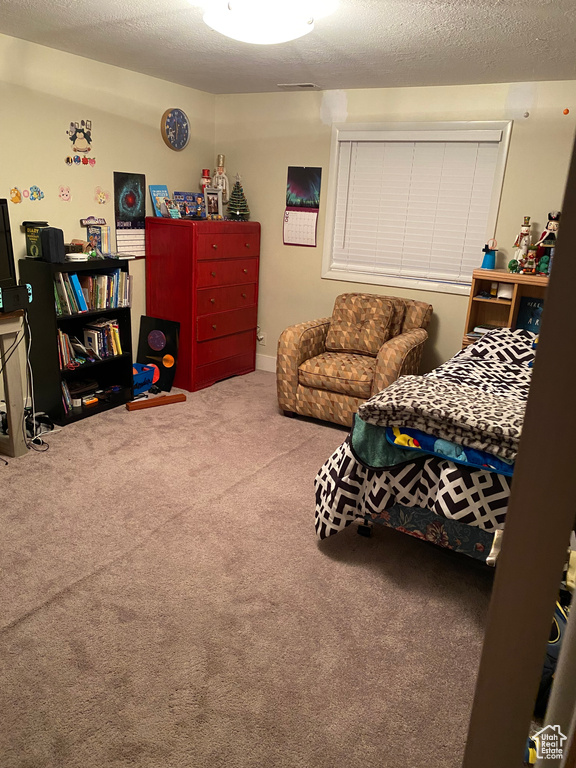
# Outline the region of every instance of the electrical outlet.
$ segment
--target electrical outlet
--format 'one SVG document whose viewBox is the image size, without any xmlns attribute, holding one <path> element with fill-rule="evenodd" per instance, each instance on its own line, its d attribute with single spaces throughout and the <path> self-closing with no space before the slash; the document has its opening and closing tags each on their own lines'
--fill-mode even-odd
<svg viewBox="0 0 576 768">
<path fill-rule="evenodd" d="M 257 338 L 259 345 L 264 346 L 266 346 L 267 341 L 267 337 L 266 333 L 265 333 L 260 332 Z"/>
</svg>

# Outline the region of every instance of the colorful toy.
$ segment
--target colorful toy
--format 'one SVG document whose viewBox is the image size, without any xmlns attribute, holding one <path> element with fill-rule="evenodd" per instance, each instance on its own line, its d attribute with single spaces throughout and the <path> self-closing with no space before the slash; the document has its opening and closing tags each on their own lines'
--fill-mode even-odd
<svg viewBox="0 0 576 768">
<path fill-rule="evenodd" d="M 516 239 L 513 246 L 516 250 L 513 258 L 519 262 L 525 258 L 527 254 L 529 246 L 531 245 L 531 237 L 530 216 L 524 216 L 524 222 Z"/>
<path fill-rule="evenodd" d="M 530 246 L 526 258 L 520 266 L 519 272 L 522 274 L 535 274 L 537 269 L 537 250 L 536 246 Z"/>
<path fill-rule="evenodd" d="M 548 221 L 545 229 L 540 238 L 535 244 L 538 249 L 537 257 L 540 258 L 545 255 L 550 255 L 550 249 L 555 247 L 561 212 L 559 211 L 551 211 L 548 215 Z"/>
</svg>

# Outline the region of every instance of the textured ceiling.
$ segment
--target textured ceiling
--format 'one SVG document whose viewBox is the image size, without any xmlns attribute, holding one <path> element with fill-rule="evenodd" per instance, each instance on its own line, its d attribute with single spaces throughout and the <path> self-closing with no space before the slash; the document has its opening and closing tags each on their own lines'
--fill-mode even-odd
<svg viewBox="0 0 576 768">
<path fill-rule="evenodd" d="M 313 82 L 322 89 L 363 88 L 576 79 L 576 0 L 340 0 L 339 9 L 331 16 L 317 21 L 314 31 L 298 41 L 272 46 L 255 46 L 230 40 L 203 25 L 201 9 L 181 0 L 0 0 L 0 29 L 2 33 L 212 93 L 277 92 L 279 83 Z"/>
</svg>

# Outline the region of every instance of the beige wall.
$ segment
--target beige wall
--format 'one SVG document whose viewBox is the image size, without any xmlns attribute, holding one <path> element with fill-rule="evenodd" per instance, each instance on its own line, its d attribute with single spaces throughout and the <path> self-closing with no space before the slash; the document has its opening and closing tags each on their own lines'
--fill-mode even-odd
<svg viewBox="0 0 576 768">
<path fill-rule="evenodd" d="M 194 190 L 198 188 L 202 168 L 214 166 L 214 119 L 215 97 L 209 94 L 9 37 L 0 34 L 0 197 L 10 198 L 10 188 L 24 189 L 37 184 L 45 194 L 43 201 L 9 204 L 16 260 L 25 256 L 25 240 L 19 224 L 25 220 L 47 220 L 51 226 L 63 229 L 66 241 L 86 234 L 78 221 L 90 215 L 101 216 L 114 228 L 113 196 L 105 206 L 95 203 L 94 194 L 97 185 L 113 194 L 113 171 L 145 173 L 147 183 L 165 183 L 170 189 Z M 95 167 L 67 166 L 64 159 L 71 154 L 71 143 L 66 134 L 69 122 L 83 119 L 93 120 L 93 154 L 96 159 Z M 174 152 L 165 145 L 160 134 L 160 119 L 166 108 L 181 107 L 190 118 L 192 139 L 184 152 Z M 134 343 L 137 343 L 140 316 L 145 313 L 144 260 L 130 263 L 130 270 L 135 276 L 135 291 L 132 314 Z M 71 202 L 64 202 L 57 197 L 60 185 L 71 187 Z M 147 214 L 151 215 L 151 203 L 146 189 Z"/>
<path fill-rule="evenodd" d="M 431 302 L 435 309 L 424 365 L 428 369 L 451 356 L 459 348 L 467 302 L 463 296 L 320 279 L 331 132 L 330 120 L 321 120 L 322 103 L 335 95 L 320 92 L 252 94 L 215 96 L 15 39 L 0 34 L 0 196 L 9 197 L 11 188 L 38 185 L 46 195 L 42 201 L 9 205 L 16 258 L 25 256 L 24 236 L 18 225 L 25 219 L 43 219 L 64 230 L 66 240 L 83 235 L 78 219 L 92 214 L 104 217 L 113 225 L 113 203 L 96 205 L 93 192 L 97 186 L 113 192 L 113 170 L 145 173 L 147 183 L 166 183 L 170 189 L 197 189 L 202 166 L 213 168 L 217 151 L 225 153 L 230 181 L 240 171 L 253 218 L 263 224 L 259 321 L 268 343 L 257 350 L 272 359 L 279 334 L 288 324 L 329 314 L 336 294 L 352 289 L 406 296 Z M 549 210 L 561 207 L 576 118 L 576 81 L 535 84 L 360 90 L 343 92 L 349 122 L 429 120 L 495 120 L 515 118 L 497 233 L 504 264 L 524 216 L 530 214 L 541 230 Z M 317 249 L 282 245 L 282 227 L 287 165 L 322 166 L 323 178 Z M 172 105 L 185 109 L 191 120 L 192 139 L 184 153 L 174 153 L 163 144 L 158 126 L 163 111 Z M 66 166 L 64 160 L 71 150 L 66 131 L 70 120 L 92 119 L 94 168 Z M 140 315 L 145 312 L 144 261 L 136 261 L 130 267 L 135 277 L 133 320 L 135 343 Z M 66 203 L 57 198 L 59 185 L 69 185 L 73 199 Z M 574 105 L 566 117 L 561 110 Z M 530 118 L 521 117 L 527 108 Z"/>
<path fill-rule="evenodd" d="M 435 311 L 431 329 L 431 340 L 423 364 L 430 369 L 459 350 L 468 300 L 464 296 L 342 282 L 320 278 L 328 181 L 331 126 L 322 122 L 321 111 L 324 95 L 320 92 L 226 95 L 216 97 L 216 151 L 225 153 L 230 180 L 239 170 L 254 220 L 262 223 L 262 247 L 259 322 L 267 338 L 267 347 L 259 347 L 259 353 L 274 356 L 276 341 L 283 328 L 295 322 L 331 314 L 334 297 L 344 291 L 364 290 L 382 294 L 401 295 L 433 303 Z M 506 84 L 450 87 L 355 90 L 345 92 L 349 122 L 400 121 L 490 120 L 515 118 L 496 236 L 500 245 L 502 266 L 509 255 L 524 215 L 531 215 L 538 231 L 546 223 L 547 211 L 561 207 L 575 127 L 576 105 L 576 81 L 507 86 Z M 317 249 L 283 245 L 282 238 L 287 166 L 322 166 L 323 175 Z M 563 116 L 563 108 L 572 106 L 571 114 Z M 528 119 L 522 116 L 525 110 L 530 112 Z"/>
</svg>

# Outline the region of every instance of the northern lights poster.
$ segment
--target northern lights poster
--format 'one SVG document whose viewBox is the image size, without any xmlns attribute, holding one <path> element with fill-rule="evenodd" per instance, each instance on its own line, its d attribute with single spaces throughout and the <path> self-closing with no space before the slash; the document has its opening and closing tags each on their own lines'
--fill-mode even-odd
<svg viewBox="0 0 576 768">
<path fill-rule="evenodd" d="M 319 207 L 322 169 L 318 167 L 297 167 L 289 166 L 288 171 L 286 193 L 286 207 L 284 217 L 284 245 L 300 245 L 312 247 L 316 247 L 316 240 L 317 220 Z"/>
</svg>

